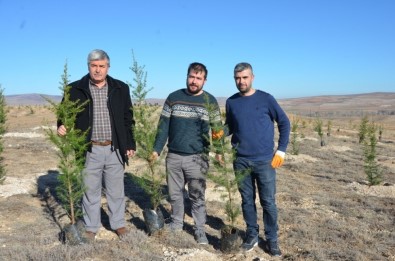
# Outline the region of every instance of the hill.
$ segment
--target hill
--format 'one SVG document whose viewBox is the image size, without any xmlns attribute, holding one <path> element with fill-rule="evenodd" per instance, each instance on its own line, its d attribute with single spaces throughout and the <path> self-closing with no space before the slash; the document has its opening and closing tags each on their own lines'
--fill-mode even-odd
<svg viewBox="0 0 395 261">
<path fill-rule="evenodd" d="M 391 92 L 387 93 L 383 92 L 376 92 L 374 93 L 370 93 L 346 95 L 338 95 L 316 96 L 295 98 L 283 99 L 278 100 L 281 106 L 288 112 L 306 115 L 309 113 L 335 111 L 339 109 L 349 111 L 365 111 L 376 112 L 385 111 L 395 114 L 395 92 Z M 33 94 L 5 95 L 6 102 L 8 106 L 29 105 L 43 105 L 48 103 L 43 97 L 43 96 L 57 102 L 61 101 L 61 96 L 57 95 L 51 95 L 31 93 Z M 151 98 L 147 101 L 154 105 L 163 105 L 165 99 L 159 98 Z M 224 107 L 227 97 L 217 97 L 219 105 Z"/>
<path fill-rule="evenodd" d="M 348 116 L 352 114 L 360 115 L 367 112 L 380 114 L 395 115 L 395 92 L 377 92 L 373 93 L 369 93 L 348 95 L 317 96 L 278 100 L 285 111 L 304 115 L 311 114 L 313 115 L 337 111 L 342 111 L 343 115 Z"/>
<path fill-rule="evenodd" d="M 60 102 L 62 98 L 62 96 L 58 95 L 50 95 L 42 94 L 33 93 L 29 94 L 7 95 L 5 97 L 6 103 L 7 105 L 12 106 L 21 106 L 28 105 L 26 106 L 47 105 L 48 101 L 44 98 L 47 98 L 51 100 L 56 102 Z M 150 104 L 157 105 L 163 105 L 163 104 L 165 100 L 163 99 L 159 99 L 153 98 L 151 99 L 147 99 Z"/>
<path fill-rule="evenodd" d="M 56 102 L 60 102 L 62 98 L 61 96 L 57 95 L 53 95 L 39 94 L 34 93 L 30 94 L 25 94 L 11 95 L 7 95 L 5 96 L 6 104 L 10 106 L 29 105 L 43 105 L 48 104 L 48 103 L 45 98 L 47 98 Z"/>
</svg>

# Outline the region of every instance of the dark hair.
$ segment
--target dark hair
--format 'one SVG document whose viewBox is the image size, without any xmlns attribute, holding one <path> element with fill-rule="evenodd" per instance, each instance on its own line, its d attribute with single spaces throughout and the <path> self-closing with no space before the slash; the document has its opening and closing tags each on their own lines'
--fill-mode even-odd
<svg viewBox="0 0 395 261">
<path fill-rule="evenodd" d="M 253 74 L 253 70 L 251 65 L 250 64 L 245 62 L 243 62 L 236 64 L 236 65 L 234 69 L 234 73 L 240 72 L 245 70 L 250 69 L 252 74 Z"/>
<path fill-rule="evenodd" d="M 202 72 L 204 73 L 204 78 L 207 79 L 208 71 L 205 65 L 201 64 L 203 63 L 193 62 L 195 63 L 191 63 L 188 68 L 187 74 L 188 76 L 191 71 Z"/>
</svg>

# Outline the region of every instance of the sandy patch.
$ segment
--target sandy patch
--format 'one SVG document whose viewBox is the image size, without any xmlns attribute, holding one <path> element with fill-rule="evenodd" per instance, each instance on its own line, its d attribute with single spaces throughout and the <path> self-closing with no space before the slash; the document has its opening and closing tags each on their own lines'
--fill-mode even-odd
<svg viewBox="0 0 395 261">
<path fill-rule="evenodd" d="M 4 184 L 0 186 L 0 197 L 8 197 L 19 194 L 29 194 L 34 191 L 36 191 L 36 179 L 35 177 L 29 178 L 6 177 Z"/>
<path fill-rule="evenodd" d="M 327 146 L 328 149 L 339 152 L 351 151 L 353 150 L 349 147 L 345 146 L 341 146 L 331 145 L 331 144 Z"/>
<path fill-rule="evenodd" d="M 395 187 L 394 185 L 388 186 L 379 186 L 381 185 L 374 186 L 370 186 L 362 184 L 355 182 L 352 183 L 348 185 L 348 187 L 357 193 L 361 195 L 367 195 L 379 197 L 384 197 L 395 198 Z"/>
<path fill-rule="evenodd" d="M 316 162 L 318 161 L 318 159 L 311 156 L 310 155 L 302 154 L 295 155 L 287 154 L 285 160 L 285 162 L 296 163 Z"/>
<path fill-rule="evenodd" d="M 28 132 L 28 133 L 11 132 L 4 134 L 4 137 L 12 137 L 29 138 L 44 138 L 45 136 L 44 134 Z"/>
<path fill-rule="evenodd" d="M 37 174 L 31 174 L 31 177 L 27 178 L 21 178 L 9 176 L 6 176 L 6 178 L 3 185 L 0 186 L 0 197 L 4 197 L 6 198 L 14 195 L 23 194 L 33 194 L 37 192 L 37 180 L 40 176 L 47 175 L 47 173 L 39 173 Z"/>
<path fill-rule="evenodd" d="M 301 140 L 309 140 L 314 141 L 318 141 L 318 138 L 310 137 L 305 137 Z"/>
<path fill-rule="evenodd" d="M 218 256 L 213 253 L 203 250 L 193 248 L 191 249 L 175 249 L 164 247 L 163 246 L 163 251 L 165 259 L 168 260 L 180 260 L 178 261 L 197 260 L 214 261 L 218 260 Z"/>
</svg>

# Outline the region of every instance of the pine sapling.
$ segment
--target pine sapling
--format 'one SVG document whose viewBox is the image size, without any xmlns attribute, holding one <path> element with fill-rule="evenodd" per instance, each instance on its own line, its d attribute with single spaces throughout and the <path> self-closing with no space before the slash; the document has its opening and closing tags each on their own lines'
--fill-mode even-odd
<svg viewBox="0 0 395 261">
<path fill-rule="evenodd" d="M 75 224 L 77 218 L 82 215 L 81 206 L 81 200 L 85 190 L 83 183 L 83 171 L 85 159 L 85 155 L 88 145 L 86 138 L 87 132 L 83 132 L 75 128 L 76 117 L 88 103 L 81 103 L 78 101 L 71 101 L 69 92 L 70 88 L 68 79 L 67 68 L 67 62 L 64 67 L 64 73 L 62 76 L 61 89 L 63 93 L 63 99 L 60 104 L 45 98 L 51 104 L 51 110 L 55 112 L 57 118 L 65 126 L 67 133 L 63 136 L 59 136 L 55 130 L 48 129 L 47 134 L 51 142 L 58 148 L 57 155 L 59 159 L 59 163 L 60 174 L 58 178 L 59 183 L 56 189 L 57 195 L 71 220 L 71 224 Z"/>
<path fill-rule="evenodd" d="M 307 124 L 306 120 L 302 120 L 301 129 L 304 130 L 307 128 Z M 301 130 L 300 137 L 302 138 L 306 137 L 305 136 L 304 132 L 302 131 Z"/>
<path fill-rule="evenodd" d="M 229 234 L 235 229 L 235 223 L 241 212 L 240 207 L 240 203 L 236 201 L 238 191 L 238 187 L 241 181 L 244 176 L 243 173 L 235 173 L 233 169 L 232 164 L 236 156 L 231 144 L 230 139 L 225 137 L 226 130 L 222 124 L 220 124 L 215 120 L 218 114 L 218 109 L 215 104 L 210 104 L 206 99 L 206 108 L 209 113 L 211 121 L 210 123 L 212 130 L 212 137 L 207 137 L 211 142 L 210 151 L 221 156 L 221 161 L 211 154 L 210 159 L 214 166 L 214 170 L 208 174 L 208 178 L 216 184 L 216 188 L 222 187 L 224 190 L 221 194 L 221 198 L 225 200 L 225 209 L 227 225 L 222 230 Z"/>
<path fill-rule="evenodd" d="M 327 125 L 327 136 L 329 137 L 331 135 L 332 125 L 332 121 L 330 120 L 328 120 Z"/>
<path fill-rule="evenodd" d="M 381 141 L 382 139 L 382 135 L 384 130 L 384 127 L 381 123 L 378 127 L 379 137 L 378 136 L 378 141 L 382 142 Z"/>
<path fill-rule="evenodd" d="M 150 106 L 146 100 L 146 96 L 151 89 L 147 89 L 147 74 L 144 70 L 144 66 L 139 66 L 133 54 L 133 64 L 130 69 L 134 74 L 133 84 L 129 83 L 129 86 L 132 90 L 132 95 L 135 100 L 133 111 L 135 121 L 134 134 L 138 147 L 136 156 L 144 161 L 146 165 L 141 179 L 135 179 L 144 191 L 149 195 L 152 209 L 155 210 L 160 206 L 161 202 L 165 197 L 162 191 L 162 185 L 166 178 L 166 174 L 160 167 L 160 160 L 152 160 L 152 154 L 154 151 L 154 144 L 157 133 L 157 129 L 158 115 L 157 111 L 159 107 L 157 106 Z M 163 153 L 160 158 L 163 159 Z"/>
<path fill-rule="evenodd" d="M 366 137 L 364 141 L 364 165 L 365 173 L 367 177 L 369 185 L 379 185 L 382 180 L 382 173 L 376 158 L 377 158 L 376 146 L 377 144 L 376 131 L 376 127 L 374 123 L 369 124 L 371 125 L 367 125 L 367 130 Z"/>
<path fill-rule="evenodd" d="M 208 178 L 216 184 L 216 188 L 222 187 L 224 190 L 220 196 L 225 202 L 225 210 L 227 225 L 223 228 L 226 232 L 230 234 L 235 227 L 236 221 L 241 212 L 240 207 L 240 203 L 237 201 L 238 187 L 241 181 L 244 176 L 242 173 L 238 172 L 235 173 L 233 169 L 232 164 L 235 158 L 235 152 L 230 143 L 229 138 L 223 138 L 219 140 L 212 143 L 213 151 L 221 155 L 222 161 L 218 161 L 215 157 L 211 157 L 215 171 L 208 174 Z"/>
<path fill-rule="evenodd" d="M 368 117 L 366 114 L 361 120 L 359 127 L 358 138 L 359 136 L 359 143 L 363 143 L 364 142 L 368 132 L 368 124 L 369 122 Z"/>
<path fill-rule="evenodd" d="M 291 123 L 291 145 L 292 151 L 291 149 L 291 154 L 296 155 L 300 154 L 299 153 L 299 146 L 298 135 L 299 137 L 298 131 L 299 123 L 300 119 L 295 117 L 294 117 Z"/>
<path fill-rule="evenodd" d="M 4 94 L 4 89 L 3 89 L 0 84 L 0 185 L 4 184 L 5 178 L 6 180 L 6 170 L 3 162 L 3 158 L 2 155 L 4 147 L 3 146 L 3 135 L 5 134 L 6 130 L 6 104 Z"/>
<path fill-rule="evenodd" d="M 314 130 L 316 131 L 320 138 L 320 142 L 321 146 L 324 146 L 325 144 L 325 142 L 323 138 L 323 123 L 322 118 L 321 120 L 318 116 L 315 121 L 315 123 Z"/>
</svg>

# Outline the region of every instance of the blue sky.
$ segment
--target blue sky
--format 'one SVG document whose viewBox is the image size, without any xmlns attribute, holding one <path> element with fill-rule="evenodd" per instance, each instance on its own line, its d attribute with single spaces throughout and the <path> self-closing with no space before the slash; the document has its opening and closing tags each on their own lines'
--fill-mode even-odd
<svg viewBox="0 0 395 261">
<path fill-rule="evenodd" d="M 208 69 L 208 80 L 204 88 L 217 97 L 228 97 L 237 91 L 233 79 L 233 68 L 237 62 L 248 62 L 253 65 L 255 76 L 254 87 L 268 92 L 279 98 L 291 98 L 322 95 L 336 95 L 375 92 L 395 92 L 395 0 L 248 0 L 242 1 L 226 0 L 203 0 L 199 1 L 169 0 L 165 1 L 155 0 L 134 1 L 130 0 L 63 1 L 45 0 L 0 0 L 0 82 L 5 95 L 31 93 L 62 95 L 59 87 L 64 64 L 68 63 L 70 81 L 77 80 L 87 73 L 86 59 L 89 52 L 97 48 L 107 51 L 111 59 L 110 75 L 126 82 L 132 82 L 133 75 L 130 69 L 132 62 L 132 49 L 140 65 L 144 65 L 148 75 L 148 86 L 154 88 L 147 97 L 154 98 L 166 98 L 169 93 L 185 86 L 186 72 L 189 64 L 196 61 L 204 63 Z"/>
</svg>

